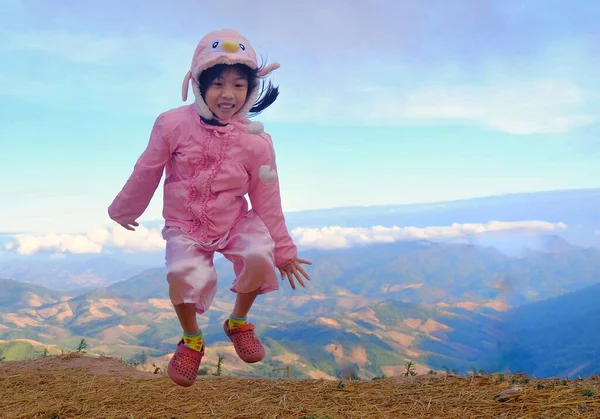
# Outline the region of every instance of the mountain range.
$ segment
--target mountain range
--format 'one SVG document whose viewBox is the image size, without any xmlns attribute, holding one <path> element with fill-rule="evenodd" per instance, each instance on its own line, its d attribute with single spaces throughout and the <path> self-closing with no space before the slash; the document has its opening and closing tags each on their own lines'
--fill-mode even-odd
<svg viewBox="0 0 600 419">
<path fill-rule="evenodd" d="M 309 250 L 305 255 L 315 264 L 310 273 L 313 279 L 307 288 L 293 291 L 284 283 L 279 291 L 259 298 L 250 316 L 269 352 L 264 362 L 250 367 L 237 360 L 221 329 L 222 322 L 231 311 L 234 296 L 228 290 L 232 275 L 230 265 L 222 259 L 216 264 L 221 280 L 216 300 L 210 311 L 200 318 L 207 342 L 206 367 L 214 367 L 218 353 L 225 354 L 228 371 L 237 374 L 274 375 L 273 368 L 290 365 L 296 377 L 337 377 L 347 368 L 354 368 L 361 377 L 370 378 L 401 373 L 407 360 L 415 362 L 420 373 L 436 370 L 450 369 L 465 372 L 472 370 L 527 372 L 540 377 L 595 373 L 600 371 L 597 353 L 599 335 L 593 320 L 599 314 L 594 302 L 600 300 L 600 250 L 573 245 L 560 236 L 552 235 L 544 238 L 541 248 L 528 250 L 522 257 L 510 256 L 492 247 L 423 241 L 388 243 L 332 250 Z M 0 357 L 38 356 L 45 348 L 52 353 L 63 349 L 74 350 L 83 338 L 92 353 L 122 357 L 125 361 L 166 364 L 181 331 L 167 295 L 164 268 L 155 268 L 105 287 L 74 292 L 60 291 L 13 280 L 2 280 L 0 291 Z"/>
</svg>

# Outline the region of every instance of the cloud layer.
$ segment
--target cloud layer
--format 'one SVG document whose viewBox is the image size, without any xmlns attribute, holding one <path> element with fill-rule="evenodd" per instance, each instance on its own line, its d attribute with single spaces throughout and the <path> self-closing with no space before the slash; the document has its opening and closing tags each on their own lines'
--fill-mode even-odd
<svg viewBox="0 0 600 419">
<path fill-rule="evenodd" d="M 435 240 L 461 239 L 485 235 L 500 233 L 512 234 L 518 236 L 563 230 L 568 227 L 563 223 L 553 223 L 538 221 L 504 222 L 493 221 L 488 223 L 466 224 L 453 224 L 449 226 L 414 227 L 388 227 L 376 226 L 368 228 L 349 228 L 336 226 L 319 228 L 297 228 L 292 232 L 298 245 L 306 247 L 327 249 L 336 248 L 345 248 L 357 245 L 365 245 L 377 243 L 390 243 L 402 241 L 421 240 Z"/>
<path fill-rule="evenodd" d="M 73 253 L 71 254 L 101 253 L 112 247 L 118 248 L 128 252 L 150 252 L 164 250 L 165 244 L 159 229 L 150 230 L 142 226 L 138 227 L 135 232 L 128 231 L 119 226 L 107 228 L 94 230 L 85 234 L 55 234 L 33 235 L 25 234 L 15 235 L 13 240 L 5 245 L 5 250 L 23 255 L 30 255 L 43 252 L 60 254 Z"/>
<path fill-rule="evenodd" d="M 318 228 L 296 228 L 291 232 L 294 239 L 299 246 L 307 248 L 320 248 L 324 249 L 341 248 L 378 243 L 391 243 L 400 241 L 461 239 L 498 233 L 504 233 L 519 236 L 564 230 L 568 227 L 563 223 L 552 223 L 541 221 L 504 222 L 493 221 L 485 224 L 454 224 L 447 226 L 413 227 L 391 227 L 375 226 L 368 228 L 354 228 L 333 226 Z M 140 226 L 134 233 L 117 226 L 105 229 L 98 229 L 85 234 L 17 235 L 5 245 L 5 250 L 23 255 L 30 255 L 43 252 L 57 254 L 88 254 L 100 253 L 116 248 L 129 252 L 146 252 L 163 251 L 165 244 L 159 229 L 148 229 Z"/>
<path fill-rule="evenodd" d="M 329 125 L 344 124 L 350 122 L 362 125 L 397 126 L 439 124 L 457 124 L 474 125 L 514 135 L 549 134 L 561 134 L 596 123 L 597 119 L 592 109 L 597 100 L 593 94 L 587 94 L 582 87 L 568 79 L 535 77 L 500 81 L 491 79 L 482 85 L 426 86 L 403 90 L 387 86 L 346 85 L 329 94 L 327 89 L 307 95 L 293 95 L 281 99 L 281 105 L 264 119 L 285 123 L 291 120 L 299 122 L 307 120 Z M 361 98 L 362 106 L 356 106 L 356 98 Z M 288 113 L 285 109 L 293 109 L 294 113 Z M 308 96 L 311 102 L 305 101 Z"/>
</svg>

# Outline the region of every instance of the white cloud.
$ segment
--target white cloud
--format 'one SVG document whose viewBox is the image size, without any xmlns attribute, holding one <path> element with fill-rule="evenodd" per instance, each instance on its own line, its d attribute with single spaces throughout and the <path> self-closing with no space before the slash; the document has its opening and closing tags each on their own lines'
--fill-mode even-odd
<svg viewBox="0 0 600 419">
<path fill-rule="evenodd" d="M 507 58 L 498 68 L 486 66 L 465 83 L 464 75 L 469 71 L 468 57 L 477 51 L 451 37 L 444 41 L 456 48 L 454 60 L 441 62 L 434 66 L 424 57 L 419 60 L 421 50 L 416 42 L 393 46 L 400 49 L 398 55 L 388 56 L 384 39 L 388 39 L 390 30 L 395 31 L 395 40 L 415 37 L 422 22 L 409 16 L 421 16 L 422 6 L 404 7 L 402 15 L 406 25 L 396 25 L 397 18 L 377 8 L 348 7 L 344 0 L 325 5 L 315 2 L 291 11 L 283 7 L 255 16 L 271 24 L 269 34 L 253 27 L 240 28 L 252 38 L 258 49 L 265 48 L 267 55 L 282 62 L 282 70 L 275 73 L 275 81 L 282 86 L 282 94 L 276 103 L 262 118 L 279 122 L 317 122 L 322 124 L 403 125 L 412 124 L 453 123 L 476 124 L 512 134 L 565 133 L 596 122 L 594 88 L 579 75 L 589 71 L 583 64 L 559 75 L 548 71 L 556 67 L 556 57 L 565 52 L 553 43 L 546 45 L 545 53 L 531 58 L 535 63 L 522 68 Z M 64 103 L 75 103 L 80 96 L 79 87 L 85 84 L 93 104 L 104 103 L 114 109 L 114 97 L 119 96 L 125 110 L 136 109 L 149 115 L 181 103 L 179 99 L 180 84 L 198 39 L 146 34 L 131 36 L 107 35 L 51 29 L 40 29 L 23 32 L 7 32 L 5 49 L 46 54 L 71 62 L 90 64 L 88 71 L 64 76 L 49 74 L 50 81 L 38 82 L 34 70 L 7 77 L 0 93 L 42 102 L 51 97 L 61 96 Z M 339 66 L 355 55 L 355 48 L 378 59 L 362 61 L 340 73 Z M 443 21 L 462 34 L 461 21 L 472 11 L 458 7 L 462 11 Z M 272 24 L 295 28 L 288 39 L 270 37 Z M 486 23 L 478 28 L 496 40 L 497 32 L 490 29 L 497 20 L 489 10 Z M 299 42 L 298 31 L 304 27 L 293 22 L 312 21 L 306 34 L 313 42 Z M 582 46 L 570 57 L 570 62 L 586 61 L 591 54 Z M 367 33 L 358 31 L 356 23 L 368 19 L 375 26 Z M 306 71 L 313 71 L 321 75 L 307 82 Z M 333 26 L 327 16 L 339 16 L 341 9 L 345 19 L 336 19 Z M 239 3 L 240 8 L 254 14 L 255 7 Z M 504 45 L 508 52 L 514 43 L 510 35 Z M 331 49 L 332 45 L 353 45 L 353 48 Z M 103 67 L 112 66 L 123 71 L 120 75 Z M 268 20 L 269 13 L 274 13 L 281 18 Z M 146 71 L 139 73 L 139 63 L 144 63 Z M 508 79 L 504 74 L 514 74 L 514 79 Z M 576 76 L 580 85 L 571 82 Z M 550 73 L 556 78 L 543 78 Z M 320 13 L 311 12 L 318 7 Z"/>
<path fill-rule="evenodd" d="M 141 252 L 158 251 L 164 249 L 165 244 L 160 231 L 156 229 L 150 230 L 142 226 L 138 227 L 135 232 L 128 231 L 119 226 L 112 226 L 107 229 L 99 229 L 83 234 L 53 234 L 35 235 L 23 234 L 15 235 L 13 240 L 5 245 L 5 250 L 23 255 L 29 255 L 44 252 L 50 252 L 58 254 L 71 253 L 75 254 L 92 253 L 100 253 L 112 246 L 131 252 Z"/>
<path fill-rule="evenodd" d="M 141 226 L 136 228 L 135 232 L 128 231 L 119 226 L 114 226 L 110 244 L 129 251 L 137 251 L 141 252 L 148 251 L 157 251 L 165 248 L 165 242 L 162 237 L 160 229 L 154 229 L 150 230 Z"/>
<path fill-rule="evenodd" d="M 72 61 L 85 63 L 106 64 L 107 60 L 114 58 L 116 55 L 120 55 L 122 42 L 119 38 L 110 37 L 104 38 L 93 37 L 85 34 L 79 34 L 75 36 L 66 32 L 30 32 L 26 33 L 8 33 L 8 47 L 13 49 L 38 51 Z"/>
<path fill-rule="evenodd" d="M 509 222 L 492 221 L 488 223 L 466 224 L 453 224 L 449 226 L 414 227 L 388 227 L 376 226 L 368 228 L 358 228 L 334 226 L 319 228 L 296 228 L 291 232 L 298 245 L 315 248 L 344 248 L 356 245 L 365 245 L 377 243 L 391 243 L 400 241 L 423 240 L 438 240 L 457 239 L 492 233 L 499 233 L 528 234 L 553 231 L 566 229 L 568 227 L 563 223 L 552 223 L 540 221 L 531 221 Z"/>
<path fill-rule="evenodd" d="M 581 112 L 578 108 L 585 100 L 582 90 L 576 84 L 563 80 L 542 80 L 512 81 L 496 85 L 491 83 L 486 86 L 431 89 L 413 92 L 406 96 L 398 111 L 401 118 L 425 120 L 441 120 L 454 119 L 484 124 L 490 127 L 513 134 L 558 133 L 567 132 L 574 128 L 592 123 L 596 118 L 590 113 Z"/>
<path fill-rule="evenodd" d="M 16 62 L 24 60 L 23 53 L 33 55 L 43 62 L 44 57 L 55 64 L 44 69 L 44 79 L 39 77 L 37 68 L 19 66 L 7 69 L 0 81 L 0 95 L 18 98 L 26 97 L 31 101 L 53 107 L 65 108 L 76 107 L 85 100 L 87 110 L 105 109 L 122 114 L 123 112 L 152 116 L 171 107 L 181 105 L 181 83 L 189 65 L 196 43 L 195 39 L 181 41 L 165 36 L 142 35 L 128 37 L 53 30 L 31 30 L 25 31 L 0 33 L 0 37 L 5 36 L 8 42 L 0 46 L 0 52 Z M 86 87 L 86 96 L 81 95 L 82 86 Z M 142 62 L 145 72 L 138 69 Z M 114 105 L 117 97 L 120 106 Z M 51 98 L 61 97 L 59 102 Z"/>
<path fill-rule="evenodd" d="M 514 135 L 524 135 L 542 133 L 564 133 L 593 123 L 598 119 L 589 109 L 592 102 L 597 101 L 592 93 L 586 94 L 582 88 L 568 80 L 535 78 L 526 80 L 496 81 L 492 79 L 478 85 L 443 86 L 419 88 L 403 91 L 388 86 L 358 85 L 351 87 L 341 87 L 334 93 L 323 92 L 311 94 L 289 94 L 281 99 L 279 104 L 264 118 L 276 121 L 310 121 L 327 124 L 351 123 L 365 125 L 378 125 L 399 126 L 415 124 L 459 123 L 480 125 Z M 294 114 L 287 113 L 286 109 L 294 110 Z"/>
<path fill-rule="evenodd" d="M 102 245 L 93 241 L 86 235 L 50 234 L 41 236 L 25 235 L 19 235 L 15 236 L 16 242 L 7 244 L 5 249 L 15 251 L 20 254 L 32 254 L 44 251 L 53 251 L 61 253 L 67 252 L 74 253 L 99 253 L 102 249 Z"/>
<path fill-rule="evenodd" d="M 81 32 L 74 33 L 63 30 L 38 30 L 25 32 L 8 32 L 4 34 L 7 38 L 7 42 L 4 48 L 15 51 L 24 51 L 39 52 L 72 62 L 96 65 L 121 65 L 125 63 L 135 64 L 143 61 L 148 67 L 156 68 L 165 67 L 171 69 L 178 67 L 172 62 L 175 57 L 190 60 L 195 47 L 195 40 L 184 42 L 162 37 L 138 36 L 106 36 Z M 165 59 L 165 51 L 168 55 L 168 59 Z M 183 73 L 185 69 L 181 68 L 179 72 Z"/>
<path fill-rule="evenodd" d="M 379 243 L 392 243 L 397 241 L 458 239 L 493 233 L 507 233 L 523 235 L 562 230 L 568 227 L 563 223 L 553 223 L 538 221 L 504 222 L 493 221 L 485 224 L 454 224 L 447 226 L 413 227 L 390 227 L 376 226 L 368 228 L 359 228 L 334 226 L 318 228 L 295 228 L 291 233 L 298 245 L 316 248 L 343 248 L 355 245 Z M 23 255 L 29 255 L 41 252 L 53 253 L 58 257 L 65 254 L 98 253 L 108 250 L 113 246 L 128 252 L 150 252 L 164 250 L 165 245 L 160 229 L 150 229 L 140 226 L 133 233 L 118 226 L 107 228 L 96 229 L 85 234 L 54 234 L 34 235 L 20 234 L 14 236 L 14 240 L 5 245 L 5 250 Z"/>
</svg>

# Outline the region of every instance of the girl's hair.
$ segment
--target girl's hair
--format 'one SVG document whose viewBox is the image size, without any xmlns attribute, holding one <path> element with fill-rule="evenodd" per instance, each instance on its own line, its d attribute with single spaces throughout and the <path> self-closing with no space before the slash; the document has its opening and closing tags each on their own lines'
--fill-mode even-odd
<svg viewBox="0 0 600 419">
<path fill-rule="evenodd" d="M 234 68 L 240 71 L 244 76 L 248 83 L 248 94 L 256 88 L 260 77 L 257 75 L 263 66 L 255 70 L 243 64 L 217 64 L 205 70 L 200 74 L 198 82 L 200 93 L 203 99 L 210 84 L 228 68 Z M 275 102 L 279 94 L 279 90 L 277 86 L 273 86 L 270 80 L 266 87 L 263 81 L 260 92 L 255 102 L 249 112 L 249 117 L 256 116 Z M 213 122 L 218 124 L 217 120 L 205 122 Z"/>
</svg>

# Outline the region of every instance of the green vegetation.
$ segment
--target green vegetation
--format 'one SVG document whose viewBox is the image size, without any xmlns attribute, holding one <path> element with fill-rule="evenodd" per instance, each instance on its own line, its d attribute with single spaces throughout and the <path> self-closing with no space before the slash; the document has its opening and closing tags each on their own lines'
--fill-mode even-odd
<svg viewBox="0 0 600 419">
<path fill-rule="evenodd" d="M 285 351 L 285 348 L 279 343 L 275 340 L 271 338 L 267 337 L 265 337 L 263 341 L 264 345 L 271 349 L 271 355 L 274 357 L 282 355 Z"/>
<path fill-rule="evenodd" d="M 583 392 L 583 396 L 586 397 L 594 397 L 595 393 L 595 390 L 591 388 L 586 388 Z"/>
<path fill-rule="evenodd" d="M 413 376 L 417 375 L 417 374 L 414 369 L 415 367 L 414 363 L 411 361 L 407 361 L 404 366 L 405 367 L 405 371 L 403 374 L 403 376 L 407 377 L 409 376 Z"/>
<path fill-rule="evenodd" d="M 221 354 L 218 354 L 218 359 L 217 364 L 216 371 L 213 375 L 217 376 L 221 376 L 222 372 L 222 365 L 224 362 L 225 356 Z"/>
<path fill-rule="evenodd" d="M 396 301 L 394 301 L 377 304 L 371 307 L 375 313 L 381 324 L 388 326 L 399 326 L 404 319 L 411 318 L 421 319 L 434 318 L 438 316 L 438 311 L 415 303 L 403 303 Z"/>
<path fill-rule="evenodd" d="M 77 351 L 79 353 L 85 353 L 84 348 L 85 350 L 88 346 L 84 339 L 81 339 L 80 343 L 78 344 Z"/>
<path fill-rule="evenodd" d="M 38 358 L 43 355 L 43 349 L 34 347 L 31 343 L 27 342 L 15 341 L 7 341 L 9 342 L 0 343 L 0 353 L 3 360 L 9 361 L 22 360 L 33 359 Z"/>
</svg>

